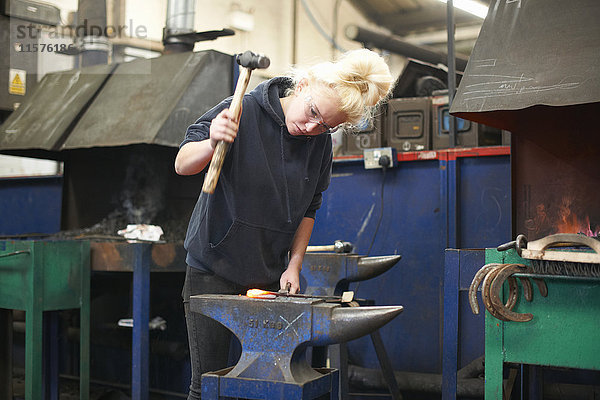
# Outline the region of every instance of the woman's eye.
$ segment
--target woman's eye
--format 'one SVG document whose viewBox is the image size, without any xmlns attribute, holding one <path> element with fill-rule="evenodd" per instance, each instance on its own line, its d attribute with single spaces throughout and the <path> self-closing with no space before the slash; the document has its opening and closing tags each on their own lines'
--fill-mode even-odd
<svg viewBox="0 0 600 400">
<path fill-rule="evenodd" d="M 317 112 L 316 111 L 312 105 L 310 108 L 311 115 L 313 118 L 317 118 L 318 116 Z"/>
</svg>

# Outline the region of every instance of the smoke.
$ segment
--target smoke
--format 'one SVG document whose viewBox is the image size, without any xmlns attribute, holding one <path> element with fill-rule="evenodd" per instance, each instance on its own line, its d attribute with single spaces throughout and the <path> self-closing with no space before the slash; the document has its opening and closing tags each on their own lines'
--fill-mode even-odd
<svg viewBox="0 0 600 400">
<path fill-rule="evenodd" d="M 119 197 L 117 202 L 129 224 L 149 224 L 153 222 L 158 214 L 164 209 L 166 202 L 166 191 L 169 170 L 165 169 L 157 168 L 156 161 L 151 158 L 142 154 L 133 154 L 129 159 L 126 169 L 126 173 L 122 186 L 122 190 L 117 192 Z"/>
</svg>

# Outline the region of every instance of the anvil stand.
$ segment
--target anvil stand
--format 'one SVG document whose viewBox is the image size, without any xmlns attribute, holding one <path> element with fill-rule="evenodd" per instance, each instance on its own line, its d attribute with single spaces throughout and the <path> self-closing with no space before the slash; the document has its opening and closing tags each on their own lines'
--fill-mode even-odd
<svg viewBox="0 0 600 400">
<path fill-rule="evenodd" d="M 305 283 L 305 293 L 312 295 L 338 295 L 349 289 L 349 283 L 363 281 L 374 278 L 390 269 L 401 259 L 401 255 L 383 256 L 364 256 L 353 253 L 333 253 L 313 252 L 305 254 L 301 276 Z M 342 399 L 347 398 L 349 390 L 347 345 L 344 343 L 312 348 L 312 367 L 321 367 L 326 365 L 328 352 L 330 361 L 330 367 L 338 369 L 340 373 L 340 386 L 339 391 Z M 379 331 L 375 330 L 370 334 L 381 368 L 383 376 L 393 399 L 398 400 L 402 398 L 394 373 L 393 369 Z M 375 304 L 375 300 L 360 300 L 360 305 L 370 306 Z"/>
<path fill-rule="evenodd" d="M 327 364 L 327 356 L 329 356 L 329 367 L 339 370 L 340 385 L 339 389 L 340 399 L 344 399 L 348 398 L 349 390 L 348 365 L 348 352 L 346 343 L 342 343 L 326 346 L 313 347 L 312 358 L 312 364 L 313 368 L 317 368 Z M 393 368 L 378 329 L 370 334 L 371 339 L 385 380 L 393 400 L 401 400 L 402 396 L 394 374 Z M 374 300 L 361 300 L 362 305 L 375 305 Z"/>
<path fill-rule="evenodd" d="M 236 387 L 247 396 L 251 399 L 257 399 L 261 398 L 268 399 L 282 398 L 289 399 L 321 399 L 338 400 L 344 397 L 339 397 L 338 389 L 339 373 L 336 369 L 324 368 L 315 368 L 315 370 L 323 375 L 302 384 L 291 383 L 273 382 L 265 380 L 245 380 L 237 378 L 229 379 L 225 376 L 235 367 L 230 367 L 218 371 L 206 373 L 202 375 L 202 394 L 203 398 L 214 399 L 234 399 L 231 397 L 224 397 L 220 395 L 223 387 Z"/>
</svg>

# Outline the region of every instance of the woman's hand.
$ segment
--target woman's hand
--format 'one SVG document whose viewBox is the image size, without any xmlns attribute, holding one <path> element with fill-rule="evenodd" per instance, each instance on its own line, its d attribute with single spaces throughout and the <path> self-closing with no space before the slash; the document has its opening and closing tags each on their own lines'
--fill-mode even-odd
<svg viewBox="0 0 600 400">
<path fill-rule="evenodd" d="M 234 121 L 233 116 L 229 109 L 224 109 L 211 121 L 210 130 L 210 144 L 213 151 L 219 141 L 224 141 L 229 143 L 233 142 L 237 135 L 239 124 Z"/>
<path fill-rule="evenodd" d="M 289 264 L 288 267 L 283 273 L 280 278 L 280 288 L 285 291 L 289 282 L 290 285 L 290 289 L 289 293 L 294 294 L 298 293 L 300 289 L 299 278 L 300 269 Z"/>
</svg>

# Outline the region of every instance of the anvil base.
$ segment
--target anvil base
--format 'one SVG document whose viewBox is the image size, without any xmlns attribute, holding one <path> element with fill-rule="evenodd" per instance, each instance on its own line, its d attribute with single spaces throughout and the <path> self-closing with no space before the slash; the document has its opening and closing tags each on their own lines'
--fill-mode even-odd
<svg viewBox="0 0 600 400">
<path fill-rule="evenodd" d="M 202 374 L 202 399 L 208 400 L 233 398 L 250 399 L 278 400 L 282 399 L 291 400 L 297 399 L 304 400 L 320 398 L 325 395 L 330 395 L 324 398 L 335 400 L 339 398 L 338 392 L 339 374 L 338 369 L 318 368 L 314 370 L 323 375 L 300 384 L 288 382 L 263 380 L 238 377 L 230 377 L 224 376 L 234 368 L 232 367 Z"/>
</svg>

